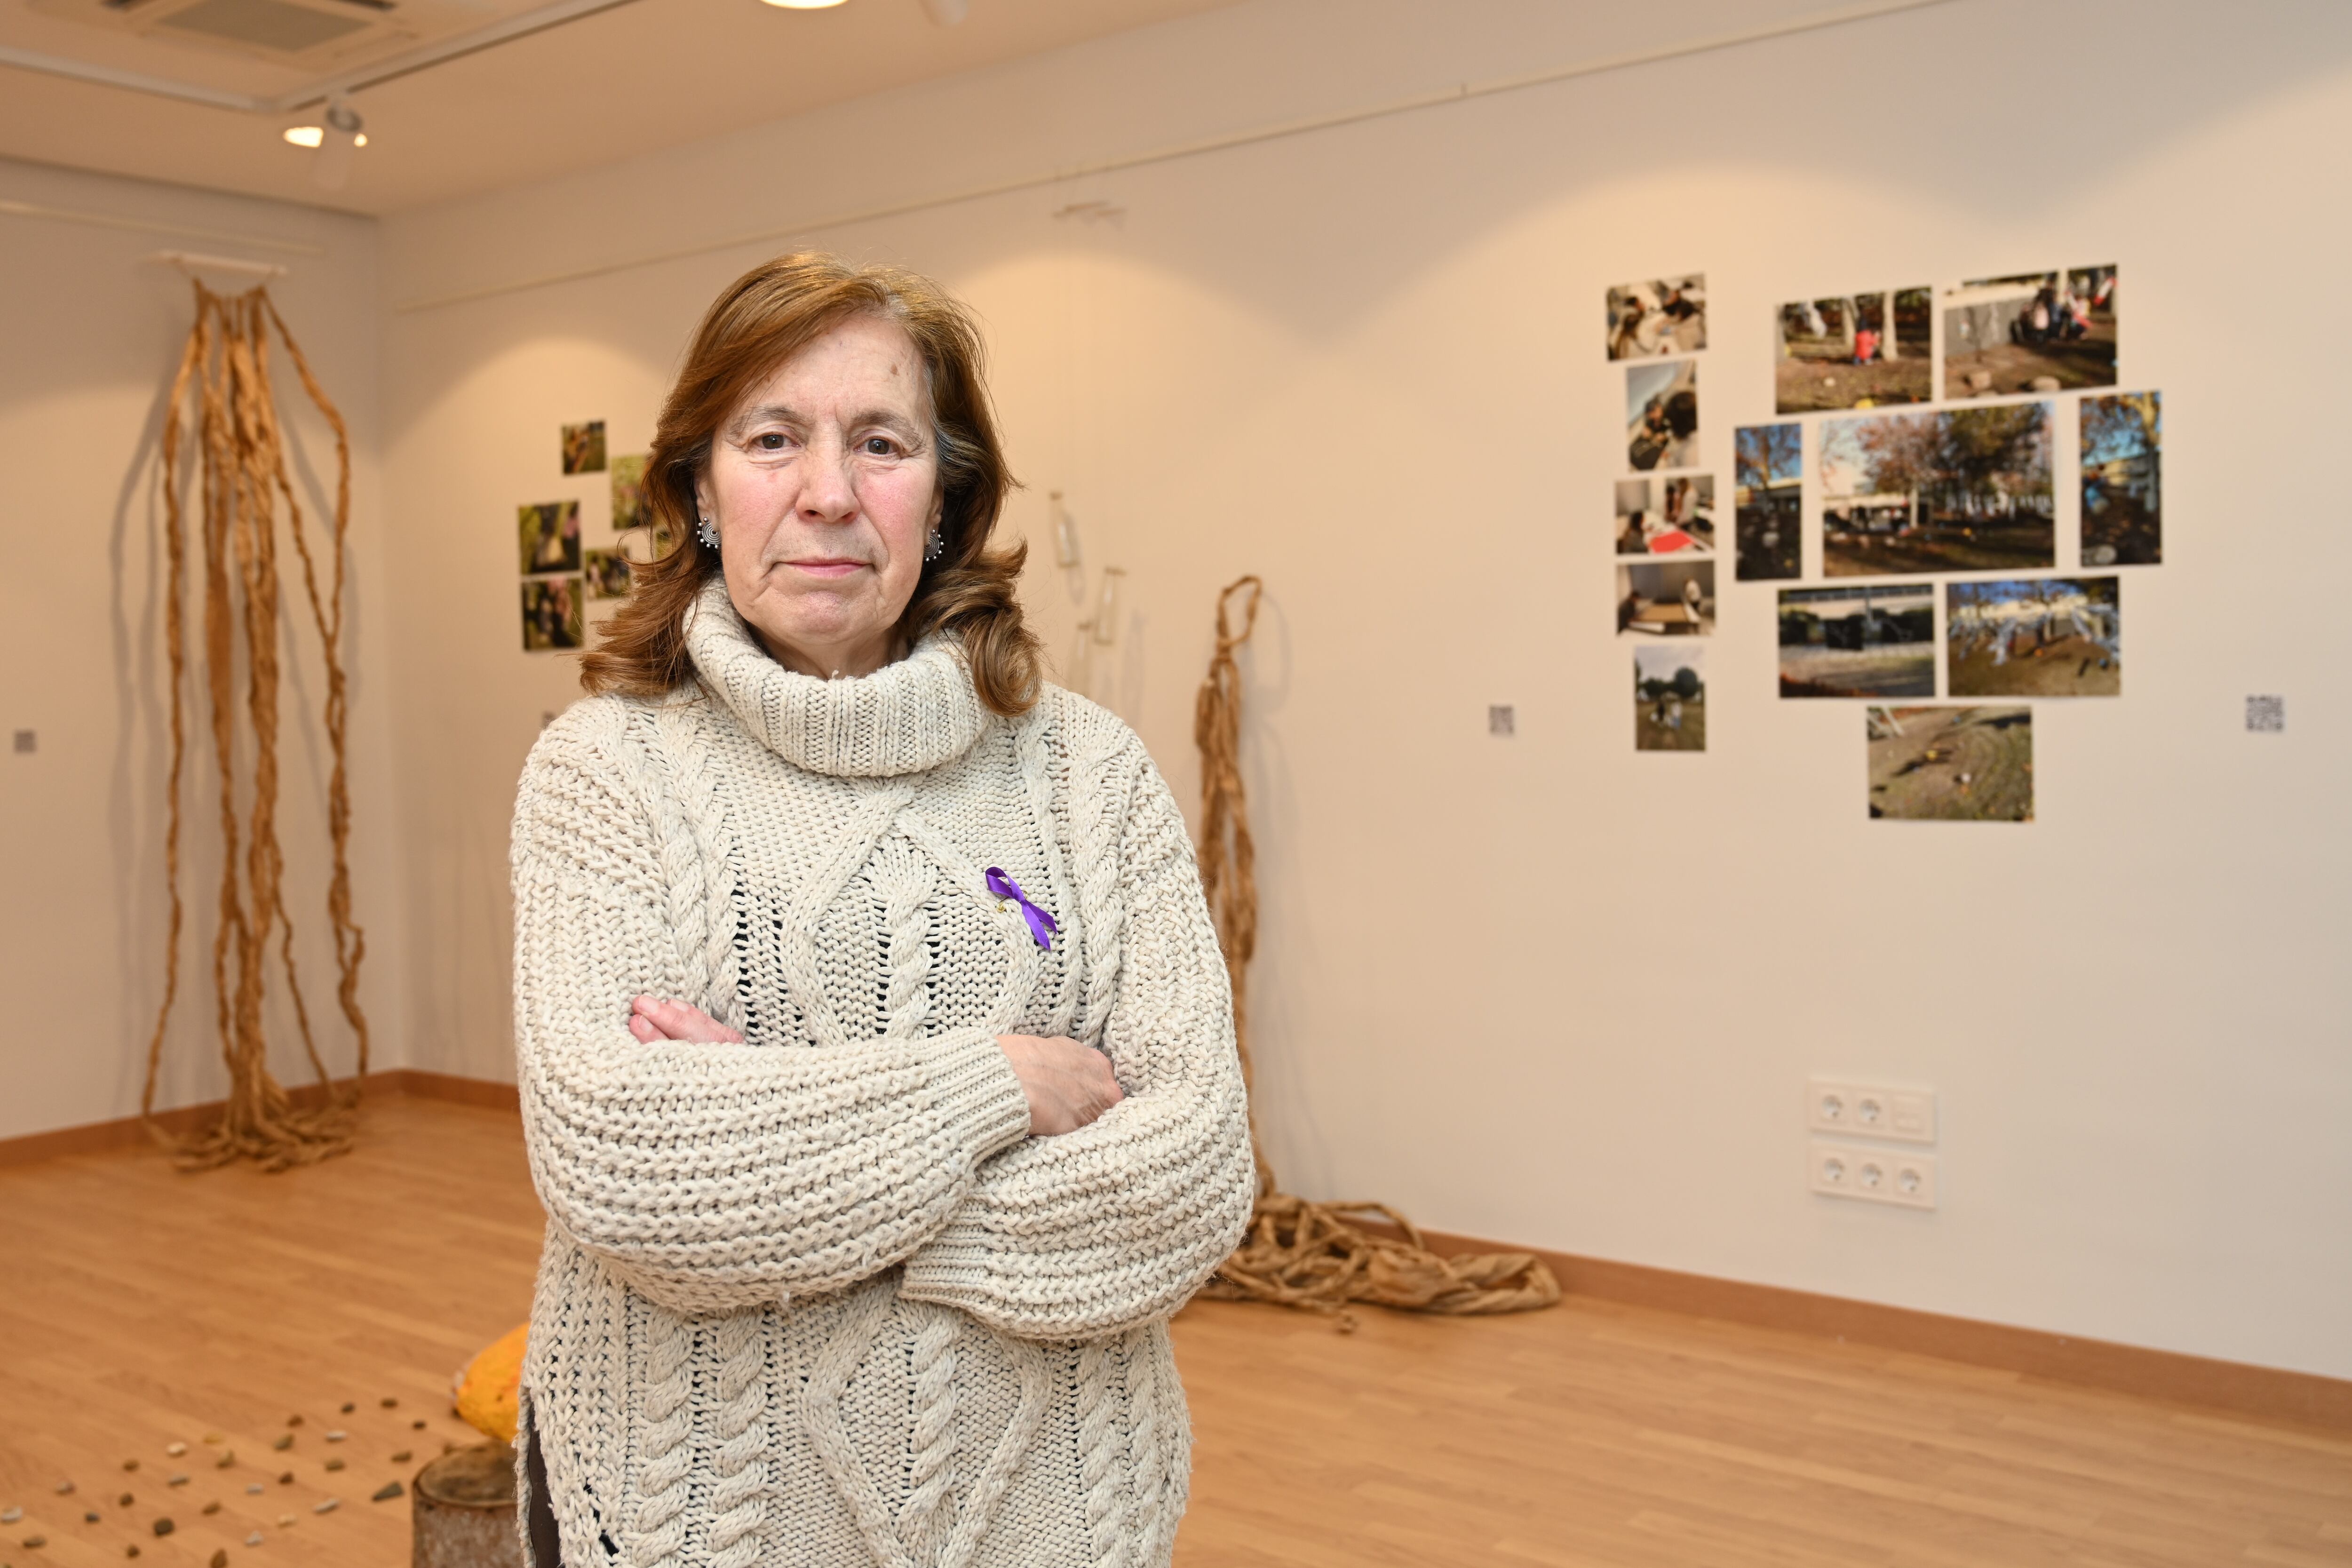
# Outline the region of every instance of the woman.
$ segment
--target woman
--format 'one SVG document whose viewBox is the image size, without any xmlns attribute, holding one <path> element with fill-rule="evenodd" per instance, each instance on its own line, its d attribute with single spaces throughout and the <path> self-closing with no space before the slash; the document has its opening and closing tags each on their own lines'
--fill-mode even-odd
<svg viewBox="0 0 2352 1568">
<path fill-rule="evenodd" d="M 1187 1493 L 1189 1430 L 1165 1322 L 1238 1241 L 1254 1184 L 1227 986 L 1181 815 L 1137 737 L 1106 710 L 1043 683 L 1013 592 L 1024 552 L 988 548 L 1007 485 L 970 320 L 935 286 L 907 274 L 800 255 L 751 271 L 710 307 L 662 413 L 646 474 L 648 521 L 685 542 L 648 567 L 583 672 L 591 693 L 544 731 L 521 780 L 513 834 L 519 1073 L 532 1171 L 550 1219 L 521 1388 L 529 1530 L 535 1568 L 747 1568 L 747 1564 L 1162 1564 Z"/>
</svg>

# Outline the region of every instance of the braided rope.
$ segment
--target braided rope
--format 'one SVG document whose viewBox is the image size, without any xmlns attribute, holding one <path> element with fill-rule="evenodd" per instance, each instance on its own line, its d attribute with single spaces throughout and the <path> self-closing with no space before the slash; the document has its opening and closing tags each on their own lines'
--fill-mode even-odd
<svg viewBox="0 0 2352 1568">
<path fill-rule="evenodd" d="M 641 1300 L 630 1303 L 643 1341 L 643 1390 L 638 1435 L 637 1507 L 626 1546 L 632 1568 L 649 1568 L 680 1559 L 686 1542 L 686 1517 L 692 1465 L 692 1328 L 687 1321 Z"/>
<path fill-rule="evenodd" d="M 717 1405 L 709 1412 L 713 1436 L 718 1439 L 711 1465 L 715 1479 L 709 1500 L 710 1515 L 705 1529 L 710 1568 L 747 1568 L 761 1556 L 768 1468 L 764 1462 L 768 1448 L 767 1312 L 751 1309 L 719 1317 L 710 1331 L 716 1364 L 713 1390 Z"/>
<path fill-rule="evenodd" d="M 1195 740 L 1201 754 L 1202 799 L 1199 871 L 1231 980 L 1236 1045 L 1248 1096 L 1258 1194 L 1248 1230 L 1237 1250 L 1221 1265 L 1202 1294 L 1218 1299 L 1252 1300 L 1335 1314 L 1343 1332 L 1355 1327 L 1350 1301 L 1447 1314 L 1486 1314 L 1546 1307 L 1559 1300 L 1558 1280 L 1538 1258 L 1519 1253 L 1441 1257 L 1428 1249 L 1412 1222 L 1387 1205 L 1370 1203 L 1320 1204 L 1281 1192 L 1255 1126 L 1253 1063 L 1247 1042 L 1245 980 L 1257 937 L 1255 855 L 1239 761 L 1241 676 L 1234 654 L 1253 635 L 1262 595 L 1261 579 L 1247 574 L 1223 588 L 1218 598 L 1215 648 L 1196 701 Z M 1228 624 L 1229 602 L 1247 588 L 1247 607 L 1237 634 Z M 1377 1235 L 1350 1220 L 1379 1215 L 1400 1235 Z"/>
<path fill-rule="evenodd" d="M 1097 1339 L 1083 1345 L 1076 1366 L 1076 1411 L 1082 1491 L 1093 1568 L 1117 1568 L 1121 1560 L 1122 1533 L 1114 1458 L 1118 1457 L 1113 1429 L 1117 1403 L 1112 1396 L 1108 1345 Z"/>
<path fill-rule="evenodd" d="M 276 1171 L 349 1152 L 371 1041 L 357 990 L 365 937 L 352 915 L 349 858 L 348 686 L 341 659 L 351 473 L 348 429 L 263 288 L 233 298 L 216 295 L 196 282 L 195 318 L 169 395 L 162 443 L 167 565 L 165 640 L 171 668 L 165 862 L 169 911 L 164 987 L 149 1047 L 140 1112 L 151 1134 L 186 1168 L 207 1168 L 247 1158 Z M 184 424 L 191 388 L 195 395 L 204 605 L 204 661 L 218 787 L 224 854 L 214 955 L 215 1025 L 231 1082 L 227 1102 L 215 1123 L 184 1139 L 165 1132 L 153 1118 L 163 1044 L 179 990 L 181 793 L 185 761 L 186 598 L 190 563 L 181 475 Z M 327 800 L 331 857 L 327 901 L 339 972 L 338 997 L 358 1046 L 353 1079 L 338 1088 L 319 1052 L 296 963 L 277 826 L 280 681 L 278 511 L 283 503 L 325 669 L 324 723 L 331 758 Z M 338 481 L 328 541 L 333 573 L 324 594 L 289 467 L 268 366 L 272 326 L 336 441 Z M 263 1016 L 272 925 L 302 1045 L 323 1097 L 315 1108 L 299 1108 L 269 1071 Z M 249 750 L 253 763 L 247 805 L 240 816 L 236 758 Z M 235 677 L 241 647 L 245 674 L 243 741 Z"/>
<path fill-rule="evenodd" d="M 908 1552 L 918 1563 L 935 1562 L 943 1547 L 949 1516 L 944 1508 L 953 1488 L 957 1405 L 955 1343 L 960 1331 L 957 1313 L 936 1305 L 902 1301 L 901 1310 L 919 1314 L 920 1325 L 914 1339 L 911 1357 L 913 1419 L 910 1441 L 910 1491 L 900 1518 L 900 1533 Z"/>
<path fill-rule="evenodd" d="M 898 837 L 886 842 L 875 858 L 873 882 L 883 901 L 882 919 L 887 936 L 888 972 L 884 1006 L 887 1016 L 883 1038 L 911 1041 L 919 1037 L 930 1014 L 929 977 L 931 962 L 924 909 L 936 885 L 929 860 L 908 840 Z"/>
</svg>

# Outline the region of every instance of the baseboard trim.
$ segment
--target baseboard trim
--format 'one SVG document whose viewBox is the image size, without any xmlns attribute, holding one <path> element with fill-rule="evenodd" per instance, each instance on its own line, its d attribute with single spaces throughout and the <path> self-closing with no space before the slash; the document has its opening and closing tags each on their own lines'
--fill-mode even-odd
<svg viewBox="0 0 2352 1568">
<path fill-rule="evenodd" d="M 1567 1294 L 1821 1337 L 1827 1337 L 2036 1378 L 2339 1431 L 2352 1431 L 2352 1381 L 2088 1339 L 1824 1295 L 1434 1232 L 1423 1232 L 1427 1244 L 1442 1256 L 1466 1251 L 1530 1251 L 1551 1268 Z"/>
<path fill-rule="evenodd" d="M 141 1118 L 130 1117 L 0 1140 L 0 1169 L 56 1158 L 150 1145 L 151 1135 Z M 513 1085 L 404 1068 L 369 1074 L 363 1081 L 367 1099 L 411 1097 L 511 1111 L 519 1110 L 518 1091 Z M 220 1114 L 226 1102 L 215 1101 L 158 1112 L 153 1121 L 165 1132 L 182 1135 L 200 1129 Z M 322 1100 L 325 1091 L 316 1083 L 289 1087 L 289 1095 L 298 1105 L 313 1106 Z"/>
</svg>

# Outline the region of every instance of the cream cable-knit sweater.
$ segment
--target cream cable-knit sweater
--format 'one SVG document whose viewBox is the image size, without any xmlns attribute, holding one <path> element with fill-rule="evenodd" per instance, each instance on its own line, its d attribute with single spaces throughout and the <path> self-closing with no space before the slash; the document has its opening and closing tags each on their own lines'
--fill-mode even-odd
<svg viewBox="0 0 2352 1568">
<path fill-rule="evenodd" d="M 543 732 L 521 779 L 512 837 L 518 1069 L 530 1163 L 550 1219 L 523 1377 L 524 1420 L 542 1450 L 565 1568 L 747 1568 L 747 1564 L 1147 1568 L 1167 1562 L 1187 1491 L 1190 1434 L 1165 1321 L 1235 1244 L 1251 1205 L 1253 1174 L 1227 986 L 1180 812 L 1137 737 L 1112 714 L 1055 688 L 1022 720 L 1000 721 L 979 705 L 956 643 L 937 637 L 875 676 L 826 682 L 788 672 L 759 648 L 715 581 L 697 605 L 688 641 L 703 685 L 661 703 L 606 697 L 579 702 Z M 1025 1097 L 995 1034 L 1068 1035 L 1108 1052 L 1128 1098 L 1089 1127 L 1059 1138 L 1029 1138 Z M 744 1045 L 639 1044 L 625 1026 L 636 994 L 686 999 L 746 1035 Z M 1049 952 L 983 886 L 985 867 L 1001 867 L 1061 925 Z"/>
</svg>

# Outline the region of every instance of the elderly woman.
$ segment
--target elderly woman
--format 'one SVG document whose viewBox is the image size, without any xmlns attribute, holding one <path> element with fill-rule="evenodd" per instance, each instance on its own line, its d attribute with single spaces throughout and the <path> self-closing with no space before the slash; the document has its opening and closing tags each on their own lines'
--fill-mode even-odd
<svg viewBox="0 0 2352 1568">
<path fill-rule="evenodd" d="M 647 468 L 647 507 L 681 545 L 649 567 L 583 670 L 591 695 L 548 728 L 526 765 L 513 826 L 516 1026 L 528 1152 L 550 1220 L 522 1384 L 528 1534 L 536 1568 L 1165 1563 L 1187 1492 L 1189 1426 L 1165 1323 L 1237 1241 L 1254 1183 L 1227 986 L 1181 815 L 1137 736 L 1108 712 L 1043 682 L 1013 590 L 1024 552 L 989 547 L 1009 480 L 987 401 L 973 324 L 937 286 L 908 274 L 800 255 L 751 270 L 710 307 L 662 413 Z"/>
</svg>

